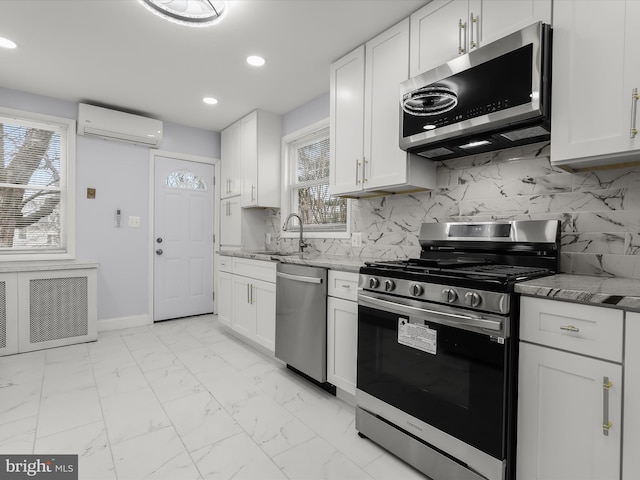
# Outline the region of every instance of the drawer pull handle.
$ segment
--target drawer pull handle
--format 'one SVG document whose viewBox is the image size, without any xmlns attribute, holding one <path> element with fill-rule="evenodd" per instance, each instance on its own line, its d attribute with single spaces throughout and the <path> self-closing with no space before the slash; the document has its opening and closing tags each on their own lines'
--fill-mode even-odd
<svg viewBox="0 0 640 480">
<path fill-rule="evenodd" d="M 581 330 L 573 325 L 568 325 L 566 326 L 561 326 L 560 329 L 566 331 L 577 333 Z"/>
<path fill-rule="evenodd" d="M 341 287 L 346 289 L 350 289 L 350 285 L 348 285 L 342 284 Z"/>
<path fill-rule="evenodd" d="M 609 436 L 609 431 L 612 427 L 612 423 L 609 419 L 609 391 L 613 385 L 613 384 L 606 375 L 603 379 L 603 385 L 602 383 L 603 391 L 603 422 L 602 427 L 604 436 Z"/>
</svg>

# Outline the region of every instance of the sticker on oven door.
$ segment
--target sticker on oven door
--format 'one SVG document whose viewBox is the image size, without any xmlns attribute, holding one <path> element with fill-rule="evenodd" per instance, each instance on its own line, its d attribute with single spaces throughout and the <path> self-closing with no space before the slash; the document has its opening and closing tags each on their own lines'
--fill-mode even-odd
<svg viewBox="0 0 640 480">
<path fill-rule="evenodd" d="M 411 323 L 405 318 L 398 318 L 398 343 L 407 346 L 435 355 L 437 348 L 437 331 L 428 327 Z"/>
</svg>

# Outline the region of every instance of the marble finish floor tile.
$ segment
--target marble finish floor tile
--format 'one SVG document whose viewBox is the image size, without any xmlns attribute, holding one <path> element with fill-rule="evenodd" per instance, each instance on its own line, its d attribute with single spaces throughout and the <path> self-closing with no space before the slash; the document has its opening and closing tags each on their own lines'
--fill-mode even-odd
<svg viewBox="0 0 640 480">
<path fill-rule="evenodd" d="M 201 475 L 172 426 L 164 428 L 127 440 L 112 446 L 115 465 L 118 479 L 141 479 L 145 478 L 174 480 L 178 479 L 183 480 L 200 479 Z"/>
<path fill-rule="evenodd" d="M 102 407 L 110 441 L 116 443 L 142 435 L 172 425 L 151 388 L 147 387 L 118 395 L 102 398 Z"/>
<path fill-rule="evenodd" d="M 115 480 L 116 476 L 112 458 L 111 450 L 105 427 L 102 420 L 59 433 L 37 438 L 35 444 L 34 453 L 78 454 L 78 471 L 80 478 L 86 479 Z"/>
<path fill-rule="evenodd" d="M 361 469 L 322 438 L 317 437 L 311 440 L 275 457 L 274 461 L 290 479 L 346 480 L 371 479 L 368 473 Z M 394 476 L 392 478 L 399 478 Z"/>
<path fill-rule="evenodd" d="M 275 464 L 270 457 L 263 452 L 247 434 L 243 432 L 234 436 L 198 450 L 192 454 L 198 468 L 202 474 L 204 479 L 223 480 L 231 479 L 236 480 L 285 480 L 289 478 Z"/>
<path fill-rule="evenodd" d="M 165 402 L 183 397 L 197 394 L 206 390 L 197 378 L 188 370 L 181 365 L 176 365 L 166 368 L 145 372 L 145 376 L 160 402 Z"/>
<path fill-rule="evenodd" d="M 33 416 L 1 424 L 0 427 L 0 452 L 3 454 L 21 454 L 27 452 L 31 452 L 34 444 L 36 429 L 37 417 Z"/>
<path fill-rule="evenodd" d="M 398 480 L 426 478 L 372 442 L 357 436 L 353 407 L 309 383 L 289 370 L 280 362 L 244 344 L 220 326 L 215 316 L 205 315 L 128 329 L 100 332 L 95 342 L 9 356 L 0 358 L 0 453 L 77 453 L 79 457 L 81 479 L 139 480 L 143 478 L 246 480 L 304 480 L 317 478 Z"/>
<path fill-rule="evenodd" d="M 42 398 L 38 417 L 37 436 L 45 436 L 64 431 L 77 427 L 102 420 L 102 413 L 99 399 L 96 387 L 89 387 L 81 389 L 72 390 L 65 392 L 57 392 Z"/>
<path fill-rule="evenodd" d="M 163 406 L 186 447 L 191 452 L 242 432 L 242 427 L 222 407 L 209 392 L 201 392 L 164 403 Z"/>
<path fill-rule="evenodd" d="M 40 407 L 42 380 L 38 382 L 24 383 L 16 383 L 9 381 L 7 382 L 8 386 L 0 387 L 0 397 L 3 401 L 0 401 L 0 425 L 9 422 L 37 415 Z"/>
</svg>

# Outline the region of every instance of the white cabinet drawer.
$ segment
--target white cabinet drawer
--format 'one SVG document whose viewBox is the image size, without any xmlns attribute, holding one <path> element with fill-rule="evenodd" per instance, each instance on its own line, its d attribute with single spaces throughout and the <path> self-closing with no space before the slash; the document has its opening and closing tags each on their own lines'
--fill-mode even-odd
<svg viewBox="0 0 640 480">
<path fill-rule="evenodd" d="M 334 297 L 341 298 L 346 300 L 357 301 L 357 294 L 359 273 L 358 273 L 335 270 L 328 270 L 328 295 Z"/>
<path fill-rule="evenodd" d="M 233 269 L 232 257 L 220 255 L 218 261 L 219 271 L 225 272 L 232 273 Z"/>
<path fill-rule="evenodd" d="M 261 280 L 274 283 L 276 282 L 276 262 L 249 259 L 234 257 L 233 260 L 233 274 L 240 275 L 252 278 L 252 279 Z"/>
<path fill-rule="evenodd" d="M 521 297 L 520 328 L 520 340 L 533 342 L 544 345 L 577 353 L 618 362 L 622 362 L 623 326 L 623 311 L 609 308 L 601 307 L 529 297 Z"/>
</svg>

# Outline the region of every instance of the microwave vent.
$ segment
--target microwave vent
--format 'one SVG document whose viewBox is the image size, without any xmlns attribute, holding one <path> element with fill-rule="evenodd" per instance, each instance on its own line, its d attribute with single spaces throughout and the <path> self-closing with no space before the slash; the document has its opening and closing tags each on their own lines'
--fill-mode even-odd
<svg viewBox="0 0 640 480">
<path fill-rule="evenodd" d="M 444 147 L 439 147 L 441 148 L 437 148 L 421 152 L 418 153 L 418 155 L 428 158 L 436 158 L 456 153 L 454 151 Z"/>
<path fill-rule="evenodd" d="M 539 137 L 549 135 L 549 132 L 541 126 L 535 126 L 531 127 L 508 132 L 500 134 L 501 136 L 513 142 L 514 142 L 530 138 Z"/>
</svg>

